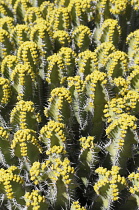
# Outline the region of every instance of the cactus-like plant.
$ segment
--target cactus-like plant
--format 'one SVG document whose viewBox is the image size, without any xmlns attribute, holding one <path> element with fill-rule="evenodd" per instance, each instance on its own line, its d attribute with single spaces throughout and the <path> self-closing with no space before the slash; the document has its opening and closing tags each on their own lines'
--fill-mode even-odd
<svg viewBox="0 0 139 210">
<path fill-rule="evenodd" d="M 73 42 L 75 46 L 75 49 L 78 53 L 78 51 L 80 52 L 84 51 L 88 49 L 90 44 L 91 44 L 91 33 L 90 29 L 86 26 L 82 25 L 79 25 L 79 27 L 78 25 L 72 33 L 72 36 Z"/>
<path fill-rule="evenodd" d="M 133 154 L 132 153 L 133 148 L 132 147 L 134 143 L 135 145 L 138 141 L 137 134 L 135 131 L 136 127 L 135 122 L 136 118 L 125 113 L 118 115 L 118 119 L 113 119 L 113 122 L 107 127 L 106 132 L 108 136 L 111 139 L 111 143 L 106 146 L 106 150 L 109 152 L 111 161 L 112 161 L 112 165 L 116 165 L 121 166 L 121 167 L 124 171 L 125 174 L 126 172 L 126 166 L 127 158 L 131 158 Z M 125 142 L 128 141 L 128 143 Z"/>
<path fill-rule="evenodd" d="M 6 30 L 1 28 L 0 31 L 0 42 L 1 46 L 0 53 L 0 62 L 1 62 L 3 58 L 7 55 L 8 55 L 12 53 L 13 47 L 12 43 L 11 43 L 9 34 Z"/>
<path fill-rule="evenodd" d="M 18 24 L 18 26 L 17 24 L 15 28 L 14 26 L 14 28 L 11 33 L 12 33 L 11 38 L 15 46 L 15 47 L 19 47 L 23 42 L 28 41 L 29 41 L 29 27 L 27 25 L 23 24 Z"/>
<path fill-rule="evenodd" d="M 100 195 L 101 200 L 98 200 L 97 206 L 99 202 L 100 208 L 105 209 L 111 209 L 112 206 L 114 201 L 118 200 L 119 198 L 120 191 L 122 191 L 126 186 L 127 188 L 127 183 L 125 177 L 121 177 L 119 173 L 120 168 L 117 166 L 112 166 L 112 169 L 110 170 L 105 169 L 107 168 L 100 167 L 96 169 L 96 173 L 100 174 L 99 175 L 99 178 L 97 182 L 94 186 L 94 189 L 98 195 Z"/>
<path fill-rule="evenodd" d="M 138 137 L 139 133 L 138 123 L 139 117 L 139 33 L 138 25 L 139 15 L 139 2 L 135 0 L 127 1 L 107 0 L 0 0 L 0 7 L 0 209 L 9 210 L 15 209 L 38 210 L 92 210 L 123 210 L 128 208 L 135 210 L 139 208 L 139 195 L 138 182 L 139 155 L 138 151 L 139 141 Z"/>
<path fill-rule="evenodd" d="M 1 187 L 0 191 L 1 193 L 4 192 L 6 197 L 11 200 L 15 198 L 18 203 L 22 205 L 23 203 L 24 205 L 24 201 L 22 197 L 24 194 L 24 187 L 23 189 L 22 185 L 24 182 L 23 178 L 19 175 L 19 169 L 15 166 L 11 166 L 7 169 L 0 168 L 0 183 Z"/>
</svg>

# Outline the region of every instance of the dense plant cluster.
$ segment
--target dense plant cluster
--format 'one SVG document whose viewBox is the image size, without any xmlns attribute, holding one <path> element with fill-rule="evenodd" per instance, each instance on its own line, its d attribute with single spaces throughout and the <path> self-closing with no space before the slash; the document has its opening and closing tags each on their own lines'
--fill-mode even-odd
<svg viewBox="0 0 139 210">
<path fill-rule="evenodd" d="M 109 210 L 114 209 L 123 210 L 128 208 L 134 210 L 139 208 L 139 131 L 138 127 L 139 121 L 139 20 L 139 0 L 53 0 L 49 1 L 41 0 L 0 0 L 0 7 L 0 209 L 18 210 L 48 210 Z"/>
</svg>

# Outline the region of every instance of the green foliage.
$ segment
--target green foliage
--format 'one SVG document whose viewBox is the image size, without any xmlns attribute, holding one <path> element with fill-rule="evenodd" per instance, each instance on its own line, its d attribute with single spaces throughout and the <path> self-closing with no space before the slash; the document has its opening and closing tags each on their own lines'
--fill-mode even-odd
<svg viewBox="0 0 139 210">
<path fill-rule="evenodd" d="M 139 15 L 139 3 L 135 0 L 130 1 L 126 0 L 121 1 L 115 0 L 53 0 L 49 1 L 41 0 L 0 0 L 0 7 L 0 202 L 0 209 L 55 210 L 113 210 L 124 210 L 128 208 L 135 210 L 139 207 L 139 154 L 138 150 L 139 144 L 138 131 L 139 113 L 139 31 L 138 27 Z"/>
</svg>

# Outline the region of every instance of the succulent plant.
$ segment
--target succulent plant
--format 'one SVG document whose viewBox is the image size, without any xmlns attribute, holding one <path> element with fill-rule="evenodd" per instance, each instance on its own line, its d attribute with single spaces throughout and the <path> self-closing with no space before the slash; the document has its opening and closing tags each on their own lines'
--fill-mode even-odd
<svg viewBox="0 0 139 210">
<path fill-rule="evenodd" d="M 124 210 L 128 208 L 135 210 L 139 208 L 139 137 L 139 31 L 138 27 L 139 17 L 139 2 L 135 0 L 128 1 L 106 0 L 7 0 L 0 0 L 0 7 L 0 209 L 9 210 L 16 209 L 39 210 L 113 210 Z"/>
</svg>

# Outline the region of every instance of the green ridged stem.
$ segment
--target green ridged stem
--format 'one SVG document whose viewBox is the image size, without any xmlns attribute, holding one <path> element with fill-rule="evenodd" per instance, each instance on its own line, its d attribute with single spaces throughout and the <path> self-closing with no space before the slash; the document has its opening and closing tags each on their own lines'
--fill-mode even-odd
<svg viewBox="0 0 139 210">
<path fill-rule="evenodd" d="M 92 21 L 94 18 L 95 11 L 96 9 L 96 5 L 94 1 L 89 1 L 91 0 L 87 1 L 83 0 L 84 1 L 77 0 L 79 1 L 74 0 L 70 1 L 70 2 L 68 6 L 68 9 L 71 15 L 71 19 L 72 21 L 73 27 L 81 25 L 86 25 L 86 23 Z"/>
<path fill-rule="evenodd" d="M 111 124 L 107 127 L 106 132 L 107 135 L 110 140 L 106 146 L 106 150 L 109 152 L 111 161 L 111 164 L 114 165 L 120 166 L 122 169 L 123 173 L 126 173 L 126 168 L 128 159 L 131 158 L 132 158 L 132 151 L 133 145 L 136 145 L 138 141 L 138 139 L 136 131 L 136 120 L 137 120 L 134 116 L 124 113 L 119 115 L 118 114 L 118 118 L 115 118 Z"/>
<path fill-rule="evenodd" d="M 54 8 L 54 3 L 53 3 L 49 1 L 44 1 L 40 6 L 40 8 L 42 15 L 45 20 L 45 17 L 48 22 L 49 22 L 50 18 L 51 18 L 52 12 Z"/>
<path fill-rule="evenodd" d="M 15 106 L 12 110 L 10 114 L 10 122 L 13 127 L 15 130 L 20 128 L 21 129 L 27 129 L 38 130 L 38 124 L 41 120 L 39 114 L 40 113 L 37 113 L 35 109 L 34 104 L 32 101 L 27 101 L 21 100 L 17 102 Z"/>
<path fill-rule="evenodd" d="M 56 88 L 51 91 L 51 98 L 50 96 L 48 107 L 45 108 L 44 112 L 46 117 L 48 117 L 55 121 L 60 122 L 67 124 L 71 123 L 70 122 L 71 112 L 70 105 L 72 101 L 71 96 L 71 95 L 70 91 L 63 87 L 59 88 Z"/>
<path fill-rule="evenodd" d="M 11 148 L 14 152 L 14 155 L 22 160 L 23 158 L 23 164 L 25 159 L 26 161 L 24 162 L 29 162 L 29 164 L 32 164 L 33 162 L 38 160 L 40 155 L 42 152 L 42 148 L 39 141 L 38 142 L 37 136 L 35 131 L 30 129 L 22 129 L 24 130 L 19 130 L 15 133 L 11 143 Z"/>
<path fill-rule="evenodd" d="M 97 58 L 98 67 L 101 71 L 101 68 L 104 72 L 105 71 L 104 69 L 105 65 L 108 55 L 116 51 L 116 49 L 114 45 L 110 42 L 103 42 L 105 43 L 101 43 L 95 50 L 96 51 L 94 51 Z"/>
<path fill-rule="evenodd" d="M 24 201 L 22 197 L 24 194 L 24 187 L 23 189 L 22 185 L 24 182 L 23 178 L 19 175 L 18 175 L 20 171 L 16 166 L 11 166 L 7 169 L 0 169 L 0 179 L 1 191 L 4 192 L 4 193 L 9 200 L 10 198 L 10 200 L 14 198 L 15 200 L 15 207 L 17 204 L 24 205 Z M 21 206 L 20 207 L 21 209 Z"/>
<path fill-rule="evenodd" d="M 9 16 L 1 18 L 0 19 L 0 28 L 4 29 L 5 30 L 9 33 L 11 33 L 12 29 L 13 31 L 14 25 L 14 19 L 11 17 L 7 17 Z"/>
<path fill-rule="evenodd" d="M 97 71 L 93 71 L 93 73 L 92 73 L 86 77 L 84 84 L 84 88 L 87 96 L 86 106 L 85 109 L 87 113 L 88 111 L 90 124 L 89 127 L 89 131 L 90 135 L 95 136 L 95 142 L 100 141 L 101 136 L 103 131 L 104 122 L 103 121 L 103 110 L 107 100 L 108 100 L 108 93 L 106 87 L 107 81 L 107 77 L 105 73 Z"/>
<path fill-rule="evenodd" d="M 71 28 L 71 21 L 69 12 L 67 7 L 60 7 L 58 8 L 54 8 L 54 11 L 53 9 L 52 14 L 50 22 L 50 27 L 55 31 L 60 30 L 69 31 Z"/>
<path fill-rule="evenodd" d="M 125 178 L 126 177 L 120 176 L 120 167 L 116 166 L 112 166 L 111 170 L 107 170 L 107 168 L 100 167 L 95 170 L 96 174 L 97 172 L 99 177 L 98 180 L 93 187 L 94 187 L 94 189 L 99 196 L 100 197 L 96 200 L 95 205 L 97 205 L 97 208 L 99 208 L 103 210 L 109 210 L 112 208 L 113 204 L 113 202 L 118 200 L 120 192 L 126 187 L 127 187 L 127 182 Z"/>
<path fill-rule="evenodd" d="M 12 55 L 9 55 L 5 56 L 6 57 L 2 60 L 1 67 L 1 73 L 4 78 L 8 79 L 12 78 L 11 77 L 12 72 L 16 65 L 18 60 L 17 57 L 17 56 Z"/>
<path fill-rule="evenodd" d="M 65 124 L 53 121 L 54 120 L 50 120 L 47 125 L 43 126 L 40 131 L 40 135 L 39 138 L 40 142 L 43 142 L 45 146 L 46 154 L 51 160 L 52 157 L 52 159 L 57 157 L 61 157 L 61 158 L 65 157 L 66 151 L 66 143 L 67 145 L 66 139 L 67 135 L 66 133 Z"/>
<path fill-rule="evenodd" d="M 35 101 L 35 97 L 36 81 L 36 76 L 31 66 L 27 64 L 17 64 L 12 72 L 11 76 L 11 80 L 13 84 L 12 83 L 14 98 L 15 96 L 15 101 L 20 100 L 28 100 L 29 98 L 33 101 Z"/>
<path fill-rule="evenodd" d="M 131 184 L 129 190 L 131 194 L 132 195 L 128 198 L 131 199 L 135 199 L 138 207 L 139 207 L 139 192 L 138 187 L 139 177 L 139 173 L 138 172 L 139 168 L 137 168 L 136 172 L 133 172 L 129 174 L 128 179 L 129 180 Z"/>
<path fill-rule="evenodd" d="M 87 137 L 83 137 L 79 139 L 80 145 L 80 153 L 78 159 L 79 163 L 77 173 L 78 179 L 81 179 L 86 189 L 89 185 L 89 183 L 92 175 L 94 171 L 95 166 L 98 162 L 98 154 L 100 150 L 100 147 L 98 145 L 94 144 L 94 138 L 93 136 L 89 136 Z"/>
<path fill-rule="evenodd" d="M 89 49 L 89 47 L 91 43 L 92 35 L 91 31 L 89 27 L 82 25 L 80 25 L 76 27 L 72 33 L 73 44 L 76 46 L 74 47 L 76 52 L 82 52 L 88 49 Z"/>
<path fill-rule="evenodd" d="M 105 64 L 105 68 L 107 72 L 109 80 L 111 79 L 112 81 L 115 77 L 116 78 L 120 76 L 124 76 L 122 77 L 126 76 L 128 69 L 128 59 L 127 54 L 121 51 L 116 51 L 112 53 L 107 57 L 107 59 Z"/>
<path fill-rule="evenodd" d="M 35 42 L 29 41 L 27 41 L 22 44 L 21 44 L 19 48 L 18 47 L 17 55 L 19 62 L 24 64 L 27 63 L 31 65 L 33 69 L 33 70 L 37 75 L 39 71 L 39 69 L 38 69 L 40 62 L 40 49 Z"/>
<path fill-rule="evenodd" d="M 6 2 L 2 0 L 0 3 L 0 18 L 2 18 L 6 16 L 13 17 L 13 13 L 9 7 L 9 4 Z"/>
<path fill-rule="evenodd" d="M 18 47 L 26 41 L 29 41 L 29 30 L 30 30 L 28 26 L 24 24 L 18 24 L 18 26 L 17 24 L 11 32 L 11 39 L 15 47 L 20 48 Z"/>
<path fill-rule="evenodd" d="M 4 59 L 5 56 L 12 53 L 13 51 L 13 46 L 10 40 L 10 38 L 9 34 L 6 30 L 2 29 L 0 29 L 0 42 L 1 46 L 0 51 L 0 64 L 3 58 Z"/>
<path fill-rule="evenodd" d="M 9 167 L 9 165 L 17 163 L 15 164 L 18 164 L 18 161 L 16 157 L 13 157 L 13 155 L 10 149 L 11 144 L 10 143 L 11 138 L 10 135 L 10 130 L 7 129 L 3 127 L 0 127 L 0 160 L 1 164 L 5 167 Z"/>
<path fill-rule="evenodd" d="M 75 62 L 76 54 L 72 49 L 72 48 L 65 47 L 61 47 L 58 53 L 58 55 L 60 55 L 61 56 L 63 61 L 64 61 L 64 77 L 67 77 L 65 78 L 72 76 L 76 75 L 75 74 L 76 63 Z"/>
<path fill-rule="evenodd" d="M 94 70 L 98 70 L 98 66 L 96 53 L 90 51 L 90 50 L 86 50 L 78 54 L 77 58 L 76 59 L 76 63 L 78 67 L 77 73 L 76 74 L 80 76 L 83 81 L 85 79 L 87 75 L 91 74 Z"/>
<path fill-rule="evenodd" d="M 53 35 L 54 42 L 54 46 L 57 53 L 58 50 L 60 50 L 60 48 L 65 47 L 69 47 L 71 42 L 71 38 L 68 32 L 63 30 L 56 30 Z"/>
<path fill-rule="evenodd" d="M 64 158 L 64 160 L 59 159 L 61 158 L 54 158 L 49 160 L 49 159 L 44 162 L 40 164 L 39 162 L 34 162 L 30 170 L 31 180 L 36 184 L 38 184 L 42 182 L 46 182 L 47 179 L 48 188 L 49 192 L 48 197 L 47 197 L 51 204 L 55 208 L 67 207 L 68 208 L 70 202 L 69 197 L 72 197 L 74 194 L 75 185 L 74 176 L 74 168 L 70 166 L 70 162 L 68 158 Z"/>
<path fill-rule="evenodd" d="M 53 50 L 53 38 L 52 40 L 53 33 L 52 33 L 47 25 L 40 21 L 40 24 L 39 22 L 34 25 L 34 28 L 33 26 L 31 30 L 30 37 L 31 41 L 35 42 L 40 48 L 43 54 L 43 59 L 41 60 L 43 60 L 48 56 L 52 54 Z"/>
<path fill-rule="evenodd" d="M 31 4 L 29 0 L 19 0 L 15 1 L 15 2 L 13 6 L 14 16 L 17 22 L 21 24 L 23 24 L 25 15 L 28 8 L 31 7 Z"/>
<path fill-rule="evenodd" d="M 113 19 L 106 19 L 100 27 L 101 28 L 96 29 L 94 36 L 95 40 L 97 41 L 98 45 L 104 42 L 110 42 L 116 46 L 117 47 L 118 45 L 121 33 L 121 29 L 119 25 L 118 26 L 118 21 Z"/>
<path fill-rule="evenodd" d="M 72 106 L 74 114 L 75 117 L 78 123 L 81 130 L 85 130 L 87 126 L 88 118 L 87 112 L 85 110 L 85 106 L 86 106 L 85 102 L 86 96 L 85 90 L 83 88 L 83 81 L 80 76 L 75 76 L 73 77 L 68 77 L 67 80 L 68 84 L 68 88 L 71 94 L 72 100 Z"/>
</svg>

